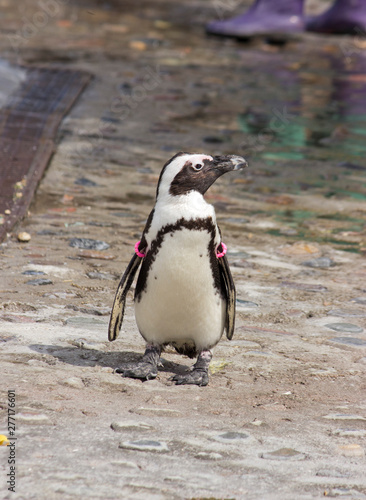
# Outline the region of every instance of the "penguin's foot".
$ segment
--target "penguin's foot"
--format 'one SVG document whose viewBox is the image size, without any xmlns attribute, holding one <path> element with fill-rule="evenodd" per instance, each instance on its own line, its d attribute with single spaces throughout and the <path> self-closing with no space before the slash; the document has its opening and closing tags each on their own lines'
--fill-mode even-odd
<svg viewBox="0 0 366 500">
<path fill-rule="evenodd" d="M 158 371 L 158 367 L 161 351 L 161 346 L 148 345 L 144 354 L 141 361 L 134 363 L 127 363 L 116 369 L 115 371 L 120 374 L 124 377 L 132 378 L 136 378 L 144 380 L 148 380 L 156 378 Z"/>
<path fill-rule="evenodd" d="M 192 385 L 205 386 L 207 385 L 209 380 L 208 373 L 203 370 L 193 369 L 190 373 L 183 375 L 176 375 L 171 379 L 178 385 L 183 385 L 188 384 Z"/>
<path fill-rule="evenodd" d="M 140 362 L 134 363 L 128 363 L 116 369 L 116 373 L 120 373 L 124 377 L 132 378 L 136 378 L 144 380 L 155 379 L 158 373 L 157 366 L 155 366 L 150 363 Z"/>
<path fill-rule="evenodd" d="M 209 379 L 208 374 L 208 370 L 210 362 L 212 358 L 212 353 L 208 350 L 204 350 L 200 352 L 200 353 L 196 362 L 192 367 L 191 372 L 183 375 L 177 374 L 171 379 L 178 385 L 188 384 L 202 386 L 207 386 Z"/>
</svg>

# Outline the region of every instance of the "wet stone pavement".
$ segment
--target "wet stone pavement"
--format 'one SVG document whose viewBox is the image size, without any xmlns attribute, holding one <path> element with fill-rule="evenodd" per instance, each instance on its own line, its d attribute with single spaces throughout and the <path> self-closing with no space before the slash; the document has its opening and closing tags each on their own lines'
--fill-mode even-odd
<svg viewBox="0 0 366 500">
<path fill-rule="evenodd" d="M 95 76 L 59 129 L 58 146 L 26 218 L 0 246 L 0 314 L 1 376 L 0 434 L 7 434 L 7 390 L 16 391 L 16 492 L 7 492 L 7 449 L 0 446 L 0 486 L 2 498 L 31 499 L 261 499 L 366 498 L 365 460 L 366 438 L 365 372 L 366 368 L 366 164 L 365 160 L 366 108 L 366 51 L 363 37 L 325 37 L 306 34 L 284 45 L 267 44 L 262 39 L 243 44 L 204 36 L 203 24 L 218 15 L 216 2 L 144 2 L 138 7 L 131 2 L 58 1 L 41 27 L 38 2 L 25 0 L 22 16 L 11 1 L 2 0 L 0 44 L 3 56 L 13 64 L 46 65 L 86 71 Z M 123 362 L 139 359 L 145 347 L 135 325 L 131 297 L 119 340 L 107 342 L 107 323 L 117 283 L 130 258 L 152 206 L 160 168 L 177 150 L 245 155 L 250 165 L 248 170 L 223 177 L 207 192 L 207 200 L 215 205 L 238 293 L 236 330 L 232 342 L 223 339 L 215 349 L 208 387 L 174 386 L 170 380 L 175 373 L 180 373 L 193 362 L 166 349 L 158 379 L 144 383 L 120 377 L 112 371 Z M 28 232 L 29 242 L 18 242 L 17 232 Z M 324 4 L 312 1 L 310 8 L 318 13 Z M 40 21 L 32 32 L 25 19 Z"/>
</svg>

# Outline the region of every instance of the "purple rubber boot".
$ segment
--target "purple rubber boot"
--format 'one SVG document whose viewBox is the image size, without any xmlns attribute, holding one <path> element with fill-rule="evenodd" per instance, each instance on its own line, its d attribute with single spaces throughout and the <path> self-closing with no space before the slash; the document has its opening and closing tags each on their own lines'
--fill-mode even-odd
<svg viewBox="0 0 366 500">
<path fill-rule="evenodd" d="M 365 35 L 366 29 L 366 0 L 336 0 L 332 7 L 322 14 L 318 16 L 307 19 L 306 24 L 306 29 L 309 31 L 325 33 Z"/>
<path fill-rule="evenodd" d="M 206 32 L 210 34 L 239 38 L 248 38 L 256 36 L 270 36 L 274 34 L 285 34 L 290 35 L 304 31 L 305 27 L 303 12 L 303 6 L 304 0 L 256 0 L 254 4 L 242 15 L 227 20 L 219 21 L 212 21 L 206 25 Z"/>
</svg>

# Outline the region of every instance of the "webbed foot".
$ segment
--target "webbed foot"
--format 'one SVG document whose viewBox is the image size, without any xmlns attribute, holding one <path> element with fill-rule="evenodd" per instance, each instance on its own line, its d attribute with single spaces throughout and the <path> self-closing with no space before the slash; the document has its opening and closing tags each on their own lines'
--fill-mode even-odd
<svg viewBox="0 0 366 500">
<path fill-rule="evenodd" d="M 127 363 L 116 369 L 115 371 L 120 374 L 124 377 L 132 378 L 136 378 L 146 380 L 152 379 L 156 377 L 158 373 L 157 366 L 155 366 L 151 363 L 140 361 L 142 362 L 131 363 Z"/>
<path fill-rule="evenodd" d="M 135 378 L 143 380 L 148 380 L 156 378 L 158 371 L 158 365 L 160 357 L 161 350 L 160 346 L 148 345 L 144 354 L 141 361 L 133 363 L 127 363 L 123 365 L 115 370 L 116 373 L 120 373 L 124 377 Z"/>
<path fill-rule="evenodd" d="M 210 362 L 212 358 L 212 353 L 208 350 L 204 350 L 200 352 L 200 353 L 196 362 L 189 373 L 181 375 L 179 374 L 175 375 L 172 379 L 177 385 L 183 385 L 188 384 L 192 385 L 205 386 L 207 385 L 209 381 L 208 370 Z"/>
<path fill-rule="evenodd" d="M 194 369 L 189 373 L 182 375 L 176 375 L 171 379 L 178 385 L 183 385 L 188 384 L 202 386 L 206 386 L 209 380 L 208 373 L 203 370 Z"/>
</svg>

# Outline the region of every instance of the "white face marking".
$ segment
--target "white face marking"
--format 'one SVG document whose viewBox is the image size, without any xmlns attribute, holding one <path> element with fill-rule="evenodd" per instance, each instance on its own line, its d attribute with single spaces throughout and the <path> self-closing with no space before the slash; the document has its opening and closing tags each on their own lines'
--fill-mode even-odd
<svg viewBox="0 0 366 500">
<path fill-rule="evenodd" d="M 154 216 L 149 230 L 145 236 L 149 248 L 152 242 L 161 228 L 168 224 L 173 224 L 178 220 L 182 218 L 189 220 L 197 218 L 205 218 L 210 217 L 215 225 L 216 221 L 214 207 L 205 201 L 201 193 L 197 191 L 193 191 L 181 196 L 173 196 L 169 194 L 170 186 L 174 178 L 181 170 L 187 161 L 191 162 L 193 166 L 203 165 L 204 160 L 212 160 L 212 156 L 201 154 L 186 154 L 176 158 L 166 167 L 159 185 L 159 194 L 155 206 Z M 220 241 L 219 231 L 216 228 L 216 246 Z"/>
<path fill-rule="evenodd" d="M 166 168 L 163 174 L 159 187 L 159 193 L 158 200 L 170 196 L 169 192 L 170 188 L 172 182 L 176 176 L 182 169 L 187 161 L 191 162 L 194 169 L 195 167 L 200 170 L 200 165 L 203 165 L 203 161 L 206 160 L 212 161 L 213 160 L 212 156 L 201 154 L 187 154 L 185 155 L 179 156 L 172 161 Z"/>
</svg>

